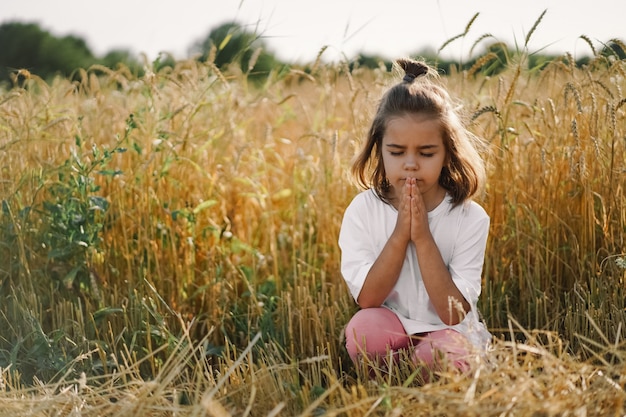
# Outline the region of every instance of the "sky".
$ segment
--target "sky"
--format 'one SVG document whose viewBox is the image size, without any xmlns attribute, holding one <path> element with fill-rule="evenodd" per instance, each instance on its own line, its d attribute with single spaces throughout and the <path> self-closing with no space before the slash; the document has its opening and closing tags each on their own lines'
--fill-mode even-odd
<svg viewBox="0 0 626 417">
<path fill-rule="evenodd" d="M 74 35 L 83 38 L 95 55 L 101 56 L 114 49 L 127 49 L 138 55 L 143 54 L 151 61 L 164 51 L 178 58 L 189 57 L 192 44 L 206 38 L 211 30 L 223 23 L 234 21 L 261 35 L 268 50 L 282 60 L 292 63 L 305 63 L 315 59 L 322 47 L 328 46 L 322 57 L 327 60 L 351 58 L 360 52 L 392 59 L 414 54 L 427 48 L 437 50 L 449 39 L 464 32 L 471 19 L 478 13 L 466 36 L 450 43 L 442 52 L 442 56 L 458 59 L 467 58 L 474 43 L 484 35 L 491 35 L 479 42 L 482 46 L 497 40 L 523 47 L 527 35 L 543 11 L 548 10 L 531 36 L 528 46 L 530 52 L 571 53 L 576 57 L 591 54 L 590 47 L 580 36 L 586 35 L 597 49 L 612 38 L 626 40 L 626 0 L 526 0 L 522 1 L 496 0 L 105 0 L 0 0 L 0 24 L 15 21 L 38 24 L 56 36 Z"/>
</svg>

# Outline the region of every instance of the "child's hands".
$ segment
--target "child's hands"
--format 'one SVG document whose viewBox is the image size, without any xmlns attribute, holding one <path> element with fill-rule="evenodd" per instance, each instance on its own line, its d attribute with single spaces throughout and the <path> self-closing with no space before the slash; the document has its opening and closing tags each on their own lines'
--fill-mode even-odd
<svg viewBox="0 0 626 417">
<path fill-rule="evenodd" d="M 411 209 L 412 204 L 411 197 L 411 186 L 407 180 L 402 188 L 399 198 L 398 211 L 398 216 L 394 234 L 403 242 L 407 244 L 411 239 L 411 222 L 412 218 Z"/>
<path fill-rule="evenodd" d="M 410 238 L 413 243 L 417 245 L 420 239 L 430 236 L 430 231 L 428 221 L 428 214 L 420 191 L 416 179 L 407 177 L 405 189 L 409 191 L 411 220 L 410 227 Z"/>
<path fill-rule="evenodd" d="M 417 245 L 420 240 L 430 236 L 430 231 L 428 221 L 428 213 L 416 180 L 413 178 L 407 178 L 401 191 L 398 208 L 398 217 L 394 234 L 400 240 L 407 243 L 410 241 Z"/>
</svg>

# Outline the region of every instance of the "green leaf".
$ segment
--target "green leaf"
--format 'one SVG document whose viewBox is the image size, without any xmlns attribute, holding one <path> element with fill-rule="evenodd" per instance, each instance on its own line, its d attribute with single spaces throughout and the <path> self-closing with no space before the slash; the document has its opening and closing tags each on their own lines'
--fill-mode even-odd
<svg viewBox="0 0 626 417">
<path fill-rule="evenodd" d="M 78 273 L 82 268 L 82 266 L 76 266 L 64 277 L 62 281 L 66 288 L 68 288 L 68 289 L 72 287 Z"/>
<path fill-rule="evenodd" d="M 119 170 L 100 170 L 96 173 L 106 176 L 115 177 L 116 175 L 120 175 L 123 174 L 123 171 Z"/>
<path fill-rule="evenodd" d="M 196 214 L 203 210 L 211 207 L 217 204 L 217 200 L 206 200 L 197 205 L 193 210 L 193 213 Z"/>
<path fill-rule="evenodd" d="M 54 260 L 55 259 L 63 259 L 72 254 L 73 252 L 73 248 L 69 245 L 67 245 L 67 246 L 59 248 L 54 248 L 48 252 L 48 259 Z"/>
<path fill-rule="evenodd" d="M 112 314 L 122 313 L 125 311 L 121 308 L 109 307 L 105 307 L 100 309 L 93 313 L 93 319 L 97 322 L 108 316 Z"/>
<path fill-rule="evenodd" d="M 231 39 L 232 38 L 232 34 L 228 34 L 223 40 L 220 44 L 218 49 L 221 50 L 225 49 L 224 48 L 228 43 Z"/>
<path fill-rule="evenodd" d="M 105 211 L 109 208 L 109 203 L 107 199 L 103 197 L 99 196 L 90 196 L 89 198 L 91 205 L 89 208 L 91 210 L 96 210 Z"/>
</svg>

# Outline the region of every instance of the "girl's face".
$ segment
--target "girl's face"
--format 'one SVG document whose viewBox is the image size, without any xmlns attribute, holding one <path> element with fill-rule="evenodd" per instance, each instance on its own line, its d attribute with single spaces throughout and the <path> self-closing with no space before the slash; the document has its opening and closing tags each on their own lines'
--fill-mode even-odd
<svg viewBox="0 0 626 417">
<path fill-rule="evenodd" d="M 447 156 L 443 141 L 442 128 L 438 120 L 431 117 L 417 114 L 418 115 L 405 115 L 393 118 L 388 121 L 382 141 L 382 157 L 387 178 L 390 184 L 390 188 L 388 198 L 396 208 L 404 185 L 407 178 L 415 178 L 427 210 L 432 210 L 442 201 L 446 192 L 444 188 L 439 185 L 439 178 Z"/>
</svg>

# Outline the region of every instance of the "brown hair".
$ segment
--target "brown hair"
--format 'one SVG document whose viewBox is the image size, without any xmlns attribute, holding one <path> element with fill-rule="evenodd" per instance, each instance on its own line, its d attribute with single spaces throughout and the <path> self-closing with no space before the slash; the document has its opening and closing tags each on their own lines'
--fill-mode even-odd
<svg viewBox="0 0 626 417">
<path fill-rule="evenodd" d="M 442 135 L 447 158 L 439 178 L 439 184 L 450 193 L 453 205 L 457 205 L 476 194 L 483 187 L 485 180 L 485 170 L 483 161 L 478 152 L 478 147 L 482 145 L 481 141 L 466 129 L 455 109 L 453 101 L 445 89 L 433 81 L 438 78 L 435 70 L 423 62 L 410 59 L 400 59 L 395 62 L 405 74 L 403 80 L 393 86 L 382 96 L 368 133 L 366 142 L 352 165 L 352 173 L 358 185 L 365 189 L 372 188 L 383 201 L 388 202 L 385 196 L 389 187 L 382 157 L 382 141 L 388 121 L 393 118 L 416 113 L 429 116 L 439 121 L 442 128 Z"/>
</svg>

